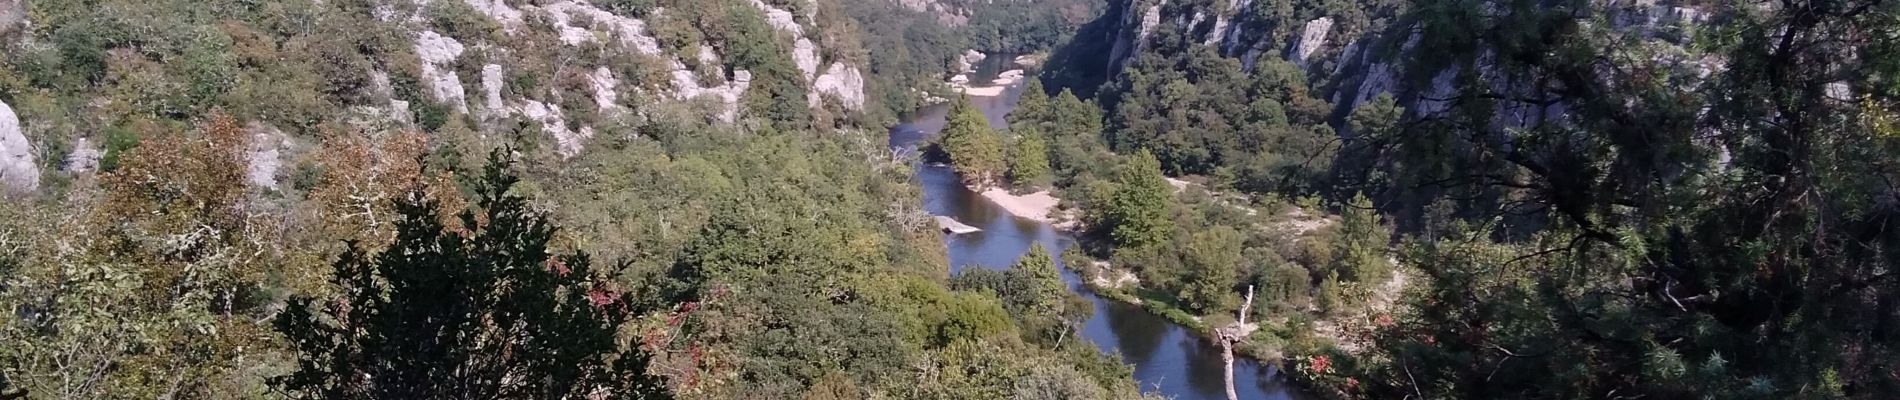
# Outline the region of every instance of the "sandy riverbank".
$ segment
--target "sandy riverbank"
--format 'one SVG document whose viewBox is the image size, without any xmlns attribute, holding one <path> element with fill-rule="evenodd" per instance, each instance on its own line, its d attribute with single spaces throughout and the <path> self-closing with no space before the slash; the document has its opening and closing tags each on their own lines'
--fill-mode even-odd
<svg viewBox="0 0 1900 400">
<path fill-rule="evenodd" d="M 965 95 L 975 97 L 991 97 L 1003 95 L 1010 87 L 1023 79 L 1021 70 L 1011 70 L 987 84 L 980 86 L 968 86 L 968 77 L 960 75 L 962 82 L 954 80 L 950 83 L 953 89 Z"/>
<path fill-rule="evenodd" d="M 1021 195 L 1016 195 L 1003 188 L 991 188 L 980 193 L 983 196 L 1017 217 L 1045 223 L 1052 222 L 1051 214 L 1061 201 L 1055 197 L 1047 190 Z"/>
</svg>

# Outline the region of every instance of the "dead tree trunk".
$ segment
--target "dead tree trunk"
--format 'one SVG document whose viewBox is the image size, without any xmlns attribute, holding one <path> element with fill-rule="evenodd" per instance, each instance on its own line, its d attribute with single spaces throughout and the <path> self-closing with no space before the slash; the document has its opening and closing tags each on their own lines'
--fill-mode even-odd
<svg viewBox="0 0 1900 400">
<path fill-rule="evenodd" d="M 1228 400 L 1238 400 L 1234 376 L 1234 358 L 1233 347 L 1242 340 L 1250 333 L 1246 323 L 1254 296 L 1254 287 L 1250 285 L 1244 302 L 1239 312 L 1237 322 L 1229 326 L 1216 329 L 1217 340 L 1222 348 L 1227 396 Z"/>
<path fill-rule="evenodd" d="M 1238 319 L 1239 325 L 1247 325 L 1247 319 L 1250 314 L 1250 310 L 1254 297 L 1254 285 L 1249 285 L 1245 300 L 1239 313 Z"/>
<path fill-rule="evenodd" d="M 1227 399 L 1232 400 L 1238 400 L 1234 376 L 1234 367 L 1233 342 L 1224 337 L 1220 342 L 1223 349 L 1224 370 L 1227 395 Z"/>
</svg>

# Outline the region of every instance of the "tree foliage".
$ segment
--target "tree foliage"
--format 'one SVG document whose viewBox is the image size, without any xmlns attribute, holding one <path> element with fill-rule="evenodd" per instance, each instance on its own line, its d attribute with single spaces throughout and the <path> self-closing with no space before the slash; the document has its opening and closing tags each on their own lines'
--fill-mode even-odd
<svg viewBox="0 0 1900 400">
<path fill-rule="evenodd" d="M 1032 244 L 1030 249 L 1012 268 L 1012 272 L 1022 275 L 1029 285 L 1034 300 L 1032 308 L 1035 312 L 1046 315 L 1061 315 L 1068 292 L 1067 286 L 1062 280 L 1051 254 L 1039 244 Z"/>
<path fill-rule="evenodd" d="M 1047 145 L 1040 132 L 1025 131 L 1014 142 L 1010 152 L 1008 174 L 1012 183 L 1022 188 L 1031 188 L 1044 185 L 1050 180 L 1051 176 Z"/>
<path fill-rule="evenodd" d="M 245 147 L 247 137 L 231 118 L 219 116 L 206 121 L 194 132 L 165 132 L 156 139 L 124 153 L 121 167 L 102 178 L 99 197 L 68 210 L 9 206 L 7 253 L 0 255 L 8 267 L 0 281 L 0 306 L 10 311 L 0 320 L 1 366 L 10 384 L 34 396 L 81 398 L 126 397 L 160 397 L 168 393 L 203 397 L 219 393 L 263 393 L 232 371 L 244 357 L 275 345 L 275 338 L 251 324 L 252 318 L 265 313 L 271 270 L 259 241 L 269 229 L 268 222 L 247 213 L 243 163 L 237 150 Z"/>
<path fill-rule="evenodd" d="M 437 2 L 100 0 L 24 2 L 29 24 L 0 44 L 0 96 L 21 112 L 24 132 L 56 189 L 0 208 L 0 398 L 533 397 L 905 398 L 1050 394 L 1138 398 L 1130 370 L 1081 341 L 1046 341 L 1048 322 L 1017 317 L 1015 302 L 983 290 L 951 290 L 944 282 L 947 261 L 909 174 L 871 132 L 923 102 L 911 89 L 934 92 L 975 33 L 890 2 L 765 0 L 764 4 L 791 11 L 822 64 L 842 63 L 862 68 L 870 110 L 861 115 L 808 105 L 810 81 L 794 64 L 794 41 L 750 1 L 619 0 L 591 2 L 622 16 L 641 18 L 663 54 L 650 55 L 604 24 L 577 38 L 555 27 L 605 23 L 578 11 L 554 19 L 555 4 Z M 503 70 L 500 105 L 470 95 L 469 113 L 431 94 L 444 76 L 425 78 L 415 39 L 424 29 L 456 39 L 465 48 L 454 62 L 430 66 L 474 89 L 491 63 Z M 1034 15 L 985 14 L 986 40 L 999 46 L 1041 46 L 1067 25 L 1032 25 L 1023 21 L 1083 21 L 1087 10 L 1018 2 L 1005 6 Z M 739 122 L 726 125 L 696 103 L 672 102 L 671 61 L 676 58 L 706 87 L 753 73 Z M 591 72 L 613 71 L 624 116 L 600 111 Z M 100 172 L 65 170 L 63 160 L 87 141 L 104 148 Z M 977 122 L 993 140 L 983 174 L 996 179 L 1011 171 L 1006 141 Z M 478 155 L 512 145 L 513 177 L 485 176 Z M 1076 312 L 1071 296 L 1051 301 L 1045 286 L 1030 307 L 1037 314 Z M 591 139 L 556 155 L 554 117 Z M 1075 374 L 1002 375 L 1057 365 Z M 547 105 L 554 116 L 524 118 L 529 101 Z M 274 187 L 248 182 L 265 176 L 290 182 Z M 1022 158 L 1060 153 L 1047 143 Z"/>
<path fill-rule="evenodd" d="M 1142 150 L 1128 158 L 1127 162 L 1116 168 L 1116 180 L 1117 186 L 1102 213 L 1100 229 L 1106 229 L 1118 249 L 1142 249 L 1166 243 L 1174 235 L 1174 227 L 1170 211 L 1174 189 L 1165 179 L 1161 172 L 1158 160 L 1149 152 Z"/>
<path fill-rule="evenodd" d="M 461 233 L 441 225 L 439 204 L 410 200 L 400 202 L 395 239 L 386 250 L 372 254 L 353 246 L 337 259 L 333 281 L 343 295 L 330 299 L 295 298 L 274 323 L 299 353 L 299 370 L 273 381 L 291 396 L 312 398 L 561 397 L 605 393 L 624 398 L 669 398 L 657 379 L 644 375 L 648 356 L 637 349 L 624 349 L 615 337 L 623 321 L 645 310 L 631 309 L 611 284 L 597 277 L 586 254 L 555 255 L 549 245 L 557 230 L 542 212 L 531 209 L 527 199 L 508 193 L 518 179 L 508 174 L 498 152 L 480 185 L 476 211 L 461 211 L 459 221 L 473 229 Z"/>
<path fill-rule="evenodd" d="M 1001 174 L 1008 171 L 1008 161 L 1003 138 L 991 128 L 981 109 L 974 105 L 966 97 L 959 99 L 950 112 L 949 120 L 940 134 L 939 147 L 949 155 L 952 164 L 966 181 L 981 186 L 993 184 Z"/>
<path fill-rule="evenodd" d="M 1703 5 L 1716 22 L 1684 24 L 1704 34 L 1633 37 L 1596 23 L 1594 17 L 1537 7 L 1518 8 L 1499 18 L 1474 18 L 1486 9 L 1470 2 L 1425 2 L 1411 12 L 1426 39 L 1415 65 L 1463 65 L 1495 51 L 1498 73 L 1535 77 L 1528 91 L 1543 99 L 1482 99 L 1465 94 L 1443 104 L 1444 112 L 1412 111 L 1379 157 L 1405 204 L 1399 212 L 1462 216 L 1409 246 L 1405 260 L 1428 278 L 1402 315 L 1356 374 L 1372 396 L 1589 398 L 1611 392 L 1644 397 L 1795 398 L 1880 398 L 1900 390 L 1900 379 L 1883 372 L 1895 357 L 1896 317 L 1886 300 L 1900 294 L 1884 269 L 1896 260 L 1891 244 L 1900 236 L 1887 222 L 1892 188 L 1880 182 L 1896 174 L 1888 160 L 1893 149 L 1881 127 L 1892 109 L 1885 65 L 1891 63 L 1893 5 L 1879 2 L 1795 2 L 1768 9 L 1727 2 Z M 1558 120 L 1498 126 L 1497 109 L 1562 104 L 1565 111 Z M 1721 66 L 1618 58 L 1638 49 L 1722 58 Z M 1806 71 L 1862 71 L 1834 75 Z"/>
<path fill-rule="evenodd" d="M 1196 47 L 1176 55 L 1144 54 L 1135 59 L 1102 97 L 1108 112 L 1106 130 L 1110 144 L 1118 151 L 1153 150 L 1167 173 L 1210 175 L 1221 169 L 1231 169 L 1241 176 L 1236 187 L 1247 191 L 1294 193 L 1314 191 L 1330 166 L 1337 143 L 1332 129 L 1325 123 L 1332 107 L 1310 94 L 1304 74 L 1292 64 L 1276 60 L 1264 60 L 1246 73 L 1236 60 L 1221 57 L 1211 48 Z"/>
<path fill-rule="evenodd" d="M 1332 268 L 1337 271 L 1343 280 L 1367 286 L 1383 285 L 1392 275 L 1392 267 L 1386 252 L 1389 241 L 1389 233 L 1380 222 L 1377 210 L 1363 194 L 1359 194 L 1342 207 L 1342 221 L 1339 226 L 1339 233 L 1335 239 L 1333 253 L 1336 257 Z"/>
<path fill-rule="evenodd" d="M 1185 247 L 1183 263 L 1187 272 L 1180 298 L 1189 309 L 1205 315 L 1223 314 L 1238 306 L 1239 300 L 1235 287 L 1238 283 L 1237 270 L 1241 262 L 1243 239 L 1240 233 L 1232 228 L 1224 226 L 1218 226 L 1208 230 L 1194 233 Z"/>
<path fill-rule="evenodd" d="M 1008 116 L 1011 130 L 1024 137 L 1043 136 L 1046 153 L 1044 160 L 1048 163 L 1051 181 L 1063 186 L 1073 185 L 1081 180 L 1110 177 L 1114 157 L 1103 140 L 1102 115 L 1100 108 L 1093 104 L 1083 101 L 1065 89 L 1052 99 L 1045 93 L 1040 79 L 1030 79 L 1015 107 Z"/>
</svg>

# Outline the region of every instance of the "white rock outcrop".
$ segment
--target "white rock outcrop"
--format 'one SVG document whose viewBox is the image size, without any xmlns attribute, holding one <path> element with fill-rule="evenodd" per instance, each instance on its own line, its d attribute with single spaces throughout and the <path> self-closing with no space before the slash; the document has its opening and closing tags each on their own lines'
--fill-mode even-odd
<svg viewBox="0 0 1900 400">
<path fill-rule="evenodd" d="M 618 102 L 618 89 L 620 82 L 609 68 L 600 65 L 589 76 L 589 83 L 594 93 L 594 98 L 599 111 L 603 114 L 609 114 L 622 109 Z"/>
<path fill-rule="evenodd" d="M 1043 56 L 1035 54 L 1027 54 L 1016 57 L 1013 61 L 1016 65 L 1029 68 L 1033 68 L 1041 66 L 1044 61 Z"/>
<path fill-rule="evenodd" d="M 415 41 L 415 50 L 422 62 L 421 69 L 422 79 L 429 88 L 432 100 L 446 103 L 459 112 L 467 113 L 466 94 L 460 78 L 456 73 L 453 67 L 455 61 L 464 52 L 464 46 L 452 38 L 447 37 L 433 31 L 421 31 Z"/>
<path fill-rule="evenodd" d="M 25 137 L 19 119 L 11 107 L 4 102 L 0 102 L 0 184 L 4 184 L 7 191 L 11 193 L 31 193 L 38 189 L 40 173 L 34 154 L 31 142 Z"/>
<path fill-rule="evenodd" d="M 926 12 L 930 10 L 930 7 L 934 5 L 930 0 L 895 0 L 897 4 L 915 12 Z"/>
<path fill-rule="evenodd" d="M 1853 92 L 1848 82 L 1841 81 L 1829 83 L 1825 86 L 1825 93 L 1827 97 L 1836 101 L 1847 102 L 1852 102 L 1856 100 L 1853 95 Z"/>
<path fill-rule="evenodd" d="M 776 29 L 793 37 L 792 58 L 811 88 L 806 97 L 811 108 L 822 107 L 822 97 L 829 96 L 837 99 L 849 109 L 862 110 L 864 102 L 863 89 L 864 83 L 861 73 L 856 67 L 836 62 L 831 64 L 820 75 L 821 57 L 815 43 L 807 37 L 804 28 L 798 24 L 792 12 L 769 5 L 760 0 L 750 0 L 751 4 L 766 14 L 767 22 Z"/>
<path fill-rule="evenodd" d="M 753 75 L 745 70 L 722 70 L 721 56 L 713 47 L 702 44 L 696 53 L 681 58 L 663 48 L 643 20 L 610 12 L 587 0 L 459 0 L 499 23 L 508 34 L 515 34 L 532 22 L 549 24 L 563 44 L 571 46 L 600 42 L 622 45 L 641 54 L 658 58 L 664 67 L 665 88 L 655 95 L 672 100 L 712 99 L 725 107 L 715 113 L 721 120 L 735 121 Z M 478 89 L 464 89 L 462 80 L 477 78 L 456 76 L 454 64 L 464 51 L 464 45 L 438 33 L 424 30 L 417 33 L 416 50 L 422 61 L 424 90 L 435 100 L 453 105 L 456 110 L 467 112 L 471 102 L 479 103 L 483 119 L 512 115 L 519 115 L 543 123 L 561 144 L 564 155 L 577 152 L 582 140 L 591 135 L 591 128 L 566 125 L 559 106 L 516 98 L 527 94 L 504 95 L 506 71 L 499 65 L 483 65 Z M 796 13 L 761 0 L 748 1 L 762 12 L 768 25 L 789 36 L 793 61 L 810 87 L 808 101 L 815 107 L 823 104 L 823 97 L 831 97 L 850 109 L 861 110 L 867 101 L 863 93 L 866 79 L 858 66 L 837 62 L 826 64 L 821 50 Z M 603 112 L 624 111 L 622 83 L 612 69 L 601 67 L 586 75 L 595 105 Z M 929 9 L 939 7 L 924 1 L 916 5 Z M 419 4 L 451 0 L 412 0 Z M 805 11 L 815 12 L 816 7 L 804 7 Z M 416 17 L 391 15 L 392 19 Z M 636 87 L 631 93 L 646 93 Z"/>
<path fill-rule="evenodd" d="M 677 70 L 672 73 L 672 82 L 676 91 L 676 98 L 680 100 L 689 100 L 707 96 L 717 99 L 726 105 L 726 109 L 721 111 L 718 115 L 721 121 L 731 122 L 736 120 L 740 100 L 748 89 L 752 80 L 752 74 L 746 70 L 735 71 L 732 78 L 724 84 L 707 87 L 700 86 L 691 71 Z"/>
<path fill-rule="evenodd" d="M 702 44 L 698 46 L 697 60 L 701 65 L 712 66 L 721 64 L 721 58 L 714 48 L 711 46 L 706 44 Z"/>
<path fill-rule="evenodd" d="M 1161 6 L 1157 4 L 1146 9 L 1142 15 L 1140 27 L 1135 43 L 1135 48 L 1139 49 L 1142 45 L 1146 43 L 1147 39 L 1153 32 L 1155 28 L 1159 25 L 1161 16 L 1160 9 Z"/>
<path fill-rule="evenodd" d="M 524 15 L 521 11 L 510 6 L 503 0 L 464 0 L 468 5 L 499 23 L 506 31 L 511 33 L 523 26 L 525 20 Z"/>
<path fill-rule="evenodd" d="M 1196 10 L 1184 26 L 1185 27 L 1196 27 L 1200 26 L 1207 16 L 1206 13 L 1200 10 Z"/>
<path fill-rule="evenodd" d="M 973 49 L 967 49 L 960 58 L 956 59 L 959 73 L 967 74 L 974 71 L 977 64 L 984 60 L 988 56 L 981 52 Z"/>
<path fill-rule="evenodd" d="M 254 123 L 245 128 L 250 136 L 250 144 L 247 156 L 247 179 L 250 184 L 257 187 L 275 189 L 279 187 L 276 175 L 282 163 L 281 156 L 282 150 L 288 138 L 282 131 L 270 126 Z"/>
<path fill-rule="evenodd" d="M 591 29 L 575 25 L 574 17 L 579 16 L 591 23 L 591 28 L 607 30 L 614 38 L 644 54 L 651 55 L 661 55 L 662 51 L 657 40 L 647 32 L 645 21 L 638 19 L 621 16 L 586 3 L 567 0 L 540 6 L 553 24 L 560 32 L 561 39 L 568 45 L 575 45 L 594 41 L 596 38 Z"/>
<path fill-rule="evenodd" d="M 411 107 L 411 103 L 407 101 L 397 100 L 392 100 L 385 115 L 388 120 L 400 125 L 409 125 L 414 123 L 414 116 Z"/>
<path fill-rule="evenodd" d="M 812 86 L 815 93 L 820 93 L 831 96 L 839 100 L 847 109 L 856 110 L 863 110 L 866 101 L 863 91 L 865 81 L 860 70 L 856 67 L 839 62 L 833 62 L 824 74 L 819 76 L 813 82 Z"/>
<path fill-rule="evenodd" d="M 595 135 L 591 127 L 582 127 L 578 129 L 570 129 L 559 106 L 530 100 L 521 100 L 519 105 L 514 108 L 524 117 L 541 123 L 544 130 L 554 137 L 556 141 L 558 153 L 564 157 L 571 157 L 578 154 L 583 148 L 584 141 Z"/>
<path fill-rule="evenodd" d="M 761 0 L 751 0 L 750 3 L 762 11 L 766 14 L 767 22 L 776 29 L 790 33 L 796 36 L 803 36 L 803 28 L 796 22 L 795 15 L 789 11 L 777 8 L 765 3 Z"/>
<path fill-rule="evenodd" d="M 481 82 L 484 96 L 483 100 L 487 111 L 491 116 L 500 115 L 506 113 L 507 107 L 502 97 L 502 93 L 504 81 L 504 71 L 502 66 L 497 64 L 485 64 L 482 69 Z"/>
<path fill-rule="evenodd" d="M 1217 14 L 1214 25 L 1207 36 L 1203 41 L 1203 45 L 1208 46 L 1218 46 L 1228 36 L 1224 33 L 1228 31 L 1229 20 L 1225 14 Z"/>
<path fill-rule="evenodd" d="M 1382 94 L 1395 93 L 1398 89 L 1398 78 L 1401 70 L 1393 64 L 1394 60 L 1385 60 L 1374 62 L 1367 61 L 1370 55 L 1365 46 L 1349 46 L 1355 48 L 1354 57 L 1360 58 L 1360 62 L 1368 62 L 1363 76 L 1353 95 L 1351 101 L 1347 107 L 1355 109 Z M 1413 50 L 1423 39 L 1421 31 L 1414 28 L 1413 32 L 1401 46 L 1399 54 L 1406 54 Z M 1373 40 L 1370 38 L 1363 38 L 1359 40 Z M 1337 97 L 1333 103 L 1339 104 Z M 1344 93 L 1335 93 L 1336 97 Z"/>
<path fill-rule="evenodd" d="M 722 120 L 730 122 L 736 119 L 739 102 L 750 85 L 751 75 L 749 71 L 730 71 L 733 77 L 722 84 L 702 87 L 699 77 L 681 61 L 663 53 L 656 39 L 647 31 L 645 22 L 639 19 L 620 16 L 586 3 L 568 0 L 538 6 L 538 9 L 547 14 L 551 23 L 560 31 L 562 41 L 569 45 L 577 45 L 597 40 L 594 29 L 606 30 L 611 38 L 646 55 L 660 57 L 668 61 L 670 81 L 673 87 L 672 98 L 684 101 L 710 95 L 723 102 L 726 109 L 719 114 Z M 586 27 L 576 26 L 577 19 L 587 21 L 590 25 Z M 786 12 L 783 17 L 787 21 L 791 21 L 790 13 Z M 524 10 L 536 8 L 532 6 L 523 6 Z"/>
<path fill-rule="evenodd" d="M 389 75 L 386 71 L 380 70 L 372 70 L 370 73 L 370 85 L 372 92 L 381 97 L 388 98 L 394 98 L 393 84 Z"/>
<path fill-rule="evenodd" d="M 99 162 L 103 157 L 102 151 L 96 146 L 91 144 L 89 139 L 83 137 L 76 140 L 72 151 L 63 162 L 62 169 L 67 172 L 78 173 L 92 172 L 97 170 Z"/>
<path fill-rule="evenodd" d="M 810 40 L 804 37 L 800 37 L 795 40 L 793 50 L 793 58 L 795 63 L 807 80 L 814 79 L 816 72 L 820 62 L 820 58 L 815 44 Z"/>
<path fill-rule="evenodd" d="M 1322 17 L 1304 23 L 1302 33 L 1288 58 L 1295 65 L 1305 66 L 1308 59 L 1323 46 L 1334 22 L 1331 17 Z"/>
<path fill-rule="evenodd" d="M 769 5 L 760 0 L 751 0 L 750 3 L 766 14 L 767 22 L 776 29 L 790 35 L 794 41 L 792 54 L 795 64 L 803 74 L 806 80 L 814 79 L 818 71 L 820 60 L 815 43 L 806 37 L 803 27 L 797 23 L 795 16 L 792 12 Z"/>
<path fill-rule="evenodd" d="M 0 38 L 16 31 L 26 23 L 27 17 L 25 5 L 25 0 L 0 0 Z"/>
</svg>

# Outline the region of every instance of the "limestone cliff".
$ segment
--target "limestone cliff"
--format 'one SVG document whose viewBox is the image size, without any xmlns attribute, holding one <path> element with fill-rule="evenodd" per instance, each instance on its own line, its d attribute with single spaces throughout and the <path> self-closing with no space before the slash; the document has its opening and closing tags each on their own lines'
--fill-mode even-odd
<svg viewBox="0 0 1900 400">
<path fill-rule="evenodd" d="M 1414 115 L 1430 115 L 1447 111 L 1444 99 L 1456 97 L 1459 83 L 1469 76 L 1491 92 L 1520 97 L 1535 97 L 1531 76 L 1495 68 L 1498 61 L 1494 51 L 1481 51 L 1466 59 L 1443 61 L 1427 65 L 1416 62 L 1421 30 L 1398 11 L 1375 1 L 1362 2 L 1361 14 L 1346 18 L 1319 10 L 1278 9 L 1252 0 L 1213 1 L 1195 0 L 1115 0 L 1101 21 L 1113 26 L 1112 52 L 1105 66 L 1109 80 L 1127 66 L 1127 61 L 1145 52 L 1174 51 L 1192 47 L 1212 47 L 1220 55 L 1239 59 L 1244 68 L 1252 69 L 1263 57 L 1277 57 L 1305 69 L 1318 94 L 1335 105 L 1335 115 L 1342 117 L 1381 94 L 1392 95 Z M 1645 46 L 1657 48 L 1656 65 L 1681 70 L 1686 77 L 1704 77 L 1723 67 L 1720 59 L 1689 55 L 1681 50 L 1687 40 L 1679 31 L 1707 22 L 1708 15 L 1695 7 L 1664 5 L 1648 0 L 1611 0 L 1598 3 L 1598 9 L 1614 30 L 1636 34 Z M 1504 102 L 1497 107 L 1494 123 L 1503 126 L 1525 126 L 1564 115 L 1564 105 Z M 1503 13 L 1494 3 L 1484 12 Z"/>
<path fill-rule="evenodd" d="M 4 103 L 0 103 L 0 184 L 4 185 L 7 192 L 14 193 L 28 193 L 38 189 L 40 172 L 34 156 L 33 145 L 22 132 L 22 125 L 11 107 Z"/>
<path fill-rule="evenodd" d="M 754 72 L 720 66 L 723 56 L 716 46 L 701 43 L 692 58 L 683 59 L 666 50 L 644 19 L 614 12 L 584 0 L 565 0 L 540 4 L 499 0 L 460 0 L 501 26 L 507 36 L 529 35 L 539 22 L 554 30 L 562 45 L 582 48 L 594 46 L 620 46 L 646 57 L 657 59 L 666 80 L 653 91 L 645 90 L 650 82 L 626 82 L 606 60 L 575 60 L 584 64 L 603 64 L 584 75 L 592 96 L 587 112 L 599 116 L 616 116 L 633 108 L 628 104 L 704 100 L 721 106 L 711 114 L 728 123 L 737 119 L 754 80 Z M 518 117 L 539 123 L 554 139 L 563 155 L 576 155 L 599 128 L 571 120 L 573 104 L 564 109 L 557 96 L 537 100 L 530 94 L 507 94 L 503 89 L 512 72 L 504 64 L 482 64 L 477 76 L 466 76 L 455 68 L 471 45 L 488 52 L 514 51 L 499 43 L 466 44 L 424 27 L 414 32 L 416 53 L 421 60 L 421 75 L 431 100 L 440 102 L 461 113 L 471 113 L 487 120 Z M 848 113 L 865 108 L 864 81 L 860 65 L 841 60 L 826 62 L 822 54 L 847 52 L 851 49 L 822 49 L 814 38 L 810 15 L 798 15 L 760 0 L 746 0 L 765 17 L 756 23 L 770 24 L 787 42 L 788 56 L 800 72 L 810 108 L 824 108 L 826 98 L 835 100 Z M 480 82 L 480 108 L 472 111 L 464 82 Z M 420 22 L 423 7 L 407 19 Z M 663 15 L 667 9 L 653 9 L 652 15 Z M 388 19 L 395 21 L 403 17 L 391 14 Z M 551 80 L 557 77 L 536 77 Z"/>
</svg>

